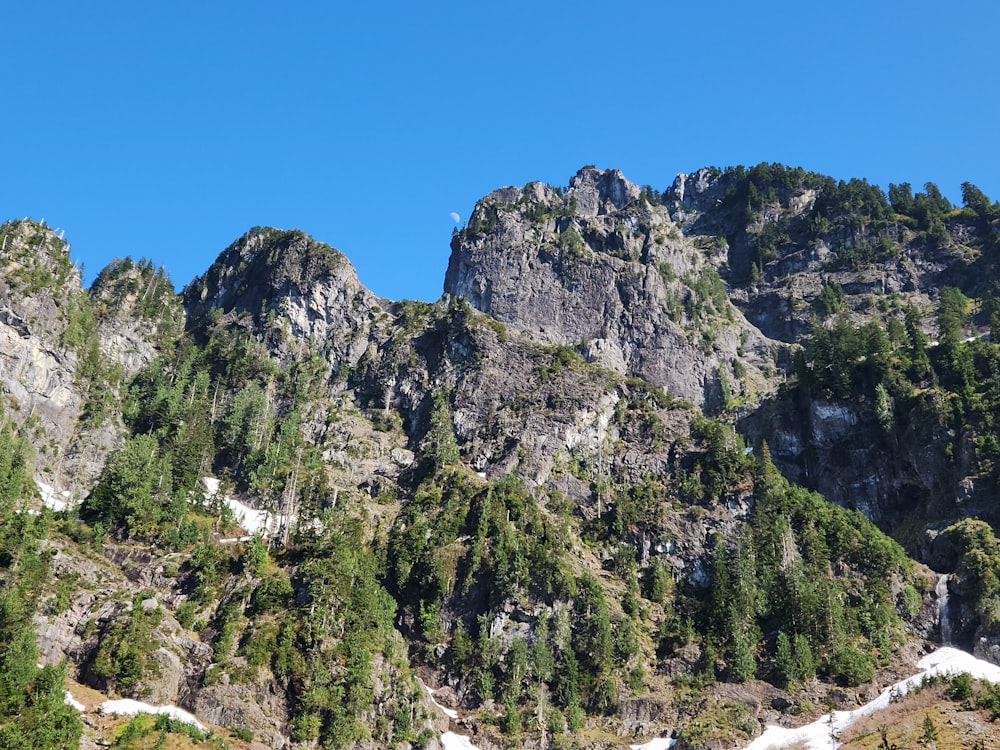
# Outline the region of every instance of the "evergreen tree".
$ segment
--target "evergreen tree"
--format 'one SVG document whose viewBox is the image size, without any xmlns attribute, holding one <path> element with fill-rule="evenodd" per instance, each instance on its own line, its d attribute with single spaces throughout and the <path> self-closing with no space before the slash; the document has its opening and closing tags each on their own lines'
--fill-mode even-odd
<svg viewBox="0 0 1000 750">
<path fill-rule="evenodd" d="M 421 451 L 431 470 L 438 471 L 447 466 L 456 463 L 459 458 L 459 451 L 454 432 L 454 425 L 447 392 L 439 392 L 434 395 L 427 434 L 421 444 Z"/>
</svg>

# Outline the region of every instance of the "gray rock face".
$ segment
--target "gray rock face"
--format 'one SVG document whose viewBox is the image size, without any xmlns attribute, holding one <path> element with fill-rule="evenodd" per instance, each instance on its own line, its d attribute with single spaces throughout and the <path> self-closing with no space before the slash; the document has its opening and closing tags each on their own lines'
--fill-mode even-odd
<svg viewBox="0 0 1000 750">
<path fill-rule="evenodd" d="M 197 692 L 189 705 L 195 713 L 206 721 L 221 726 L 252 731 L 256 738 L 265 741 L 269 747 L 281 747 L 287 742 L 282 733 L 282 725 L 276 717 L 283 717 L 288 713 L 283 696 L 255 686 L 251 688 L 245 685 L 220 684 L 203 688 Z"/>
<path fill-rule="evenodd" d="M 920 309 L 926 309 L 939 287 L 956 283 L 955 271 L 973 256 L 964 245 L 975 234 L 969 220 L 957 214 L 946 219 L 950 241 L 936 244 L 902 222 L 887 223 L 884 238 L 873 227 L 860 227 L 850 231 L 836 225 L 837 215 L 816 208 L 824 191 L 837 189 L 834 180 L 812 179 L 811 187 L 779 188 L 753 209 L 746 201 L 734 200 L 741 178 L 732 170 L 704 168 L 690 174 L 680 174 L 663 196 L 664 207 L 686 236 L 725 237 L 729 246 L 720 272 L 730 286 L 731 299 L 757 328 L 769 337 L 791 343 L 807 332 L 811 319 L 824 311 L 816 302 L 825 286 L 835 285 L 844 291 L 844 310 L 863 318 L 871 317 L 871 298 L 902 293 Z M 884 251 L 871 249 L 888 238 L 895 249 Z M 859 263 L 851 259 L 860 255 L 866 259 Z M 762 255 L 759 251 L 762 246 L 770 246 Z"/>
<path fill-rule="evenodd" d="M 389 319 L 378 299 L 358 281 L 355 270 L 343 255 L 327 245 L 314 241 L 302 232 L 258 228 L 246 234 L 222 253 L 206 274 L 196 280 L 184 291 L 184 304 L 190 318 L 230 327 L 234 336 L 247 331 L 260 338 L 272 358 L 284 362 L 318 353 L 322 354 L 334 372 L 354 366 L 372 343 L 376 328 Z"/>
<path fill-rule="evenodd" d="M 683 237 L 664 207 L 651 204 L 618 172 L 584 168 L 572 180 L 565 194 L 534 182 L 521 190 L 508 187 L 490 194 L 477 205 L 467 229 L 455 236 L 444 288 L 447 294 L 464 297 L 476 308 L 546 344 L 573 345 L 594 362 L 620 373 L 645 378 L 680 398 L 713 408 L 736 394 L 745 396 L 765 391 L 779 345 L 767 339 L 731 305 L 715 268 L 725 260 L 724 247 L 712 242 L 697 244 Z"/>
<path fill-rule="evenodd" d="M 68 246 L 47 227 L 25 220 L 5 223 L 0 229 L 0 380 L 3 385 L 5 411 L 21 424 L 31 421 L 34 430 L 37 468 L 48 482 L 63 490 L 63 462 L 84 402 L 84 393 L 78 381 L 79 356 L 66 339 L 65 333 L 83 296 L 79 271 L 69 260 Z"/>
<path fill-rule="evenodd" d="M 84 496 L 116 443 L 121 429 L 114 407 L 100 420 L 86 420 L 88 392 L 113 392 L 119 383 L 106 380 L 110 364 L 118 365 L 127 376 L 149 363 L 157 351 L 154 336 L 162 321 L 143 320 L 137 313 L 138 304 L 158 297 L 175 318 L 174 329 L 181 330 L 182 312 L 169 282 L 160 277 L 160 289 L 145 287 L 128 295 L 123 285 L 127 278 L 97 286 L 93 298 L 82 289 L 79 269 L 70 261 L 68 245 L 49 228 L 28 220 L 4 223 L 0 229 L 0 368 L 0 378 L 5 396 L 5 411 L 21 424 L 32 423 L 36 475 L 59 492 L 68 491 L 73 500 Z M 126 261 L 115 261 L 100 277 Z"/>
<path fill-rule="evenodd" d="M 168 340 L 182 330 L 184 325 L 184 311 L 170 281 L 163 272 L 162 268 L 157 271 L 149 261 L 136 262 L 129 259 L 116 259 L 100 272 L 89 291 L 97 318 L 102 353 L 130 375 L 145 367 L 158 353 L 157 340 Z"/>
</svg>

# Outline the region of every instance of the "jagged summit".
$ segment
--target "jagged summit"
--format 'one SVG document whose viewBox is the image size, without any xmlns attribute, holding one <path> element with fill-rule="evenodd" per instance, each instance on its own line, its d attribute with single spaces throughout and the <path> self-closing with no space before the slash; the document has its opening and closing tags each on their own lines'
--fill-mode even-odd
<svg viewBox="0 0 1000 750">
<path fill-rule="evenodd" d="M 192 281 L 183 291 L 186 307 L 197 312 L 214 307 L 227 311 L 239 307 L 246 309 L 249 304 L 247 295 L 262 294 L 270 296 L 279 296 L 291 289 L 307 285 L 317 278 L 340 272 L 349 278 L 356 275 L 344 255 L 328 245 L 316 241 L 300 230 L 284 230 L 267 227 L 256 227 L 251 229 L 224 250 L 206 272 Z"/>
<path fill-rule="evenodd" d="M 17 665 L 5 686 L 0 735 L 27 719 L 46 728 L 63 705 L 62 672 L 36 670 L 33 637 L 46 664 L 66 659 L 71 676 L 104 693 L 185 707 L 235 748 L 429 746 L 457 721 L 480 748 L 610 747 L 670 736 L 682 750 L 744 748 L 765 724 L 808 723 L 832 700 L 840 710 L 863 704 L 942 638 L 1000 664 L 1000 556 L 997 551 L 1000 396 L 1000 349 L 989 336 L 1000 320 L 1000 205 L 963 185 L 963 208 L 952 207 L 933 186 L 877 188 L 771 164 L 682 174 L 665 192 L 633 184 L 617 171 L 584 167 L 562 189 L 537 182 L 490 192 L 453 240 L 444 296 L 434 304 L 376 299 L 339 252 L 297 231 L 253 228 L 179 295 L 148 261 L 116 260 L 85 293 L 59 238 L 33 222 L 0 226 L 0 582 L 12 617 L 0 623 L 0 662 Z M 987 709 L 968 724 L 969 706 L 995 707 L 996 688 L 957 682 L 923 690 L 921 714 L 932 692 L 943 745 L 957 736 L 998 739 Z M 174 728 L 90 713 L 82 745 L 173 743 Z M 274 537 L 254 537 L 224 497 L 283 520 Z M 887 743 L 914 744 L 895 701 Z"/>
<path fill-rule="evenodd" d="M 287 358 L 294 351 L 321 351 L 334 364 L 354 364 L 368 345 L 370 328 L 382 311 L 379 299 L 360 283 L 354 268 L 343 254 L 326 244 L 318 242 L 299 230 L 254 228 L 224 250 L 206 273 L 192 281 L 183 292 L 184 305 L 192 325 L 196 328 L 210 322 L 248 331 L 256 331 L 278 358 Z"/>
<path fill-rule="evenodd" d="M 474 307 L 544 343 L 579 345 L 588 359 L 624 374 L 642 376 L 681 398 L 717 409 L 725 399 L 724 390 L 744 396 L 764 390 L 780 346 L 756 331 L 730 303 L 717 269 L 726 261 L 726 243 L 685 238 L 665 207 L 617 171 L 584 167 L 571 179 L 569 189 L 561 190 L 537 183 L 495 191 L 478 203 L 466 228 L 455 236 L 444 286 L 446 293 L 467 298 Z"/>
</svg>

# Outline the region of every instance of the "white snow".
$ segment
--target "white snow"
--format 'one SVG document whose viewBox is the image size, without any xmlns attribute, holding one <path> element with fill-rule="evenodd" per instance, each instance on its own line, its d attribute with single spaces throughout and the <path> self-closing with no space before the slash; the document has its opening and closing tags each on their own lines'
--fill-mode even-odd
<svg viewBox="0 0 1000 750">
<path fill-rule="evenodd" d="M 35 478 L 36 487 L 37 485 L 44 506 L 56 512 L 62 512 L 68 507 L 70 495 L 68 491 L 57 492 L 52 486 Z"/>
<path fill-rule="evenodd" d="M 97 707 L 103 712 L 111 714 L 132 715 L 139 713 L 165 714 L 177 720 L 193 725 L 202 731 L 206 731 L 205 727 L 190 713 L 171 705 L 155 706 L 131 699 L 123 699 L 119 700 L 109 700 L 102 703 Z"/>
<path fill-rule="evenodd" d="M 252 508 L 226 495 L 222 500 L 223 504 L 230 508 L 237 523 L 252 535 L 260 533 L 266 536 L 273 536 L 285 523 L 285 516 L 275 514 L 268 510 L 261 510 Z M 220 481 L 216 478 L 203 476 L 202 480 L 206 489 L 204 496 L 206 503 L 218 495 L 220 487 Z"/>
<path fill-rule="evenodd" d="M 434 696 L 434 691 L 428 686 L 421 681 L 418 681 L 419 683 L 429 695 L 432 703 L 438 708 L 447 716 L 452 719 L 458 719 L 459 717 L 457 711 L 446 707 L 437 702 Z"/>
<path fill-rule="evenodd" d="M 440 738 L 440 742 L 443 750 L 480 750 L 472 744 L 470 738 L 466 736 L 457 734 L 449 731 L 443 734 Z"/>
<path fill-rule="evenodd" d="M 837 711 L 826 715 L 811 724 L 796 728 L 768 726 L 762 735 L 746 746 L 743 750 L 776 750 L 799 742 L 803 743 L 804 750 L 826 750 L 840 746 L 831 736 L 836 736 L 858 719 L 887 707 L 893 695 L 903 695 L 915 686 L 919 686 L 923 678 L 938 675 L 953 675 L 965 672 L 976 678 L 1000 683 L 1000 667 L 952 647 L 943 647 L 921 659 L 917 665 L 922 671 L 910 678 L 888 687 L 873 701 L 853 711 Z"/>
<path fill-rule="evenodd" d="M 86 706 L 80 702 L 76 700 L 72 694 L 69 690 L 64 690 L 65 695 L 64 702 L 74 708 L 78 711 L 82 712 L 86 710 Z"/>
<path fill-rule="evenodd" d="M 666 750 L 672 747 L 676 743 L 676 739 L 662 738 L 656 738 L 642 745 L 630 745 L 631 750 Z"/>
</svg>

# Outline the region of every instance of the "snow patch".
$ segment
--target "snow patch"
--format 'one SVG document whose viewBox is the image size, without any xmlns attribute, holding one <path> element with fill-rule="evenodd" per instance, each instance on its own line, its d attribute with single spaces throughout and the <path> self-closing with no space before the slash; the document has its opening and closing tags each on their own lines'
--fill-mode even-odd
<svg viewBox="0 0 1000 750">
<path fill-rule="evenodd" d="M 110 714 L 131 715 L 140 713 L 163 714 L 180 721 L 193 725 L 203 732 L 208 730 L 190 713 L 173 705 L 155 706 L 131 699 L 122 699 L 120 700 L 109 700 L 102 703 L 98 706 L 99 711 Z"/>
<path fill-rule="evenodd" d="M 78 711 L 82 712 L 86 710 L 86 706 L 77 700 L 75 698 L 69 690 L 64 690 L 64 703 L 71 706 Z"/>
<path fill-rule="evenodd" d="M 440 736 L 440 744 L 444 750 L 480 750 L 472 744 L 470 738 L 463 735 L 459 735 L 449 731 Z"/>
<path fill-rule="evenodd" d="M 458 712 L 453 709 L 448 708 L 437 702 L 434 696 L 434 691 L 428 686 L 421 681 L 419 683 L 429 695 L 431 702 L 447 716 L 452 719 L 459 719 Z"/>
<path fill-rule="evenodd" d="M 69 506 L 70 492 L 68 491 L 57 492 L 52 486 L 35 478 L 35 483 L 38 488 L 44 506 L 56 512 L 62 512 Z"/>
<path fill-rule="evenodd" d="M 252 536 L 259 533 L 265 536 L 274 536 L 285 525 L 286 519 L 283 515 L 275 514 L 268 510 L 261 510 L 252 508 L 226 495 L 222 499 L 222 503 L 230 509 L 236 522 Z M 216 478 L 203 476 L 202 480 L 205 486 L 204 498 L 207 503 L 218 495 L 220 487 L 220 481 Z M 239 538 L 240 542 L 247 538 Z M 233 540 L 224 540 L 231 543 Z"/>
<path fill-rule="evenodd" d="M 641 745 L 630 745 L 631 750 L 666 750 L 674 746 L 677 740 L 668 738 L 655 738 L 649 742 Z"/>
<path fill-rule="evenodd" d="M 853 711 L 837 711 L 826 715 L 811 724 L 796 728 L 768 726 L 763 733 L 747 746 L 743 750 L 776 750 L 797 743 L 802 743 L 803 750 L 826 750 L 840 746 L 834 738 L 858 719 L 888 707 L 893 697 L 906 694 L 911 688 L 920 684 L 923 679 L 938 675 L 954 675 L 968 672 L 972 677 L 996 683 L 1000 682 L 1000 667 L 952 647 L 942 647 L 918 661 L 916 666 L 923 670 L 910 678 L 896 683 L 886 688 L 876 699 Z"/>
</svg>

